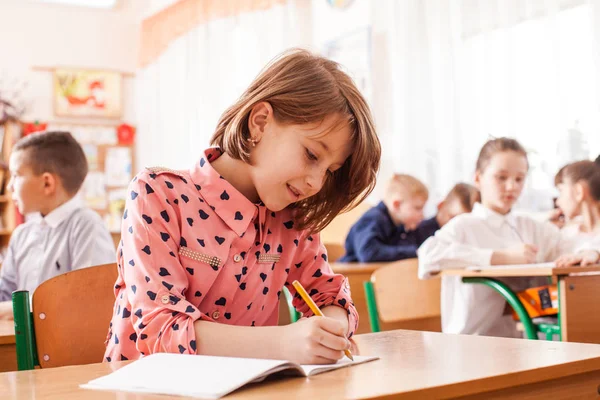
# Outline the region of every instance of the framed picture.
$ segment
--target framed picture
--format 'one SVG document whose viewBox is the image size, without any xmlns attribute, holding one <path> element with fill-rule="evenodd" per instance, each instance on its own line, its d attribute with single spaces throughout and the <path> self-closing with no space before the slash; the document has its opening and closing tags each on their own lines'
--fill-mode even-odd
<svg viewBox="0 0 600 400">
<path fill-rule="evenodd" d="M 121 72 L 101 71 L 67 68 L 56 68 L 54 72 L 53 86 L 54 108 L 54 115 L 61 117 L 121 118 L 123 113 L 123 93 L 122 84 L 123 78 Z"/>
</svg>

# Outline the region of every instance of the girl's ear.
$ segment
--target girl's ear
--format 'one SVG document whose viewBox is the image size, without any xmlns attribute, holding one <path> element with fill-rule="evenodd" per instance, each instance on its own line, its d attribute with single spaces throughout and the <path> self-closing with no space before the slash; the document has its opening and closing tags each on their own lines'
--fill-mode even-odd
<svg viewBox="0 0 600 400">
<path fill-rule="evenodd" d="M 478 170 L 475 172 L 474 181 L 476 188 L 480 190 L 481 189 L 480 186 L 481 172 Z"/>
<path fill-rule="evenodd" d="M 574 196 L 577 201 L 580 202 L 589 197 L 590 193 L 589 188 L 589 184 L 588 186 L 587 182 L 581 181 L 579 181 L 574 184 Z"/>
<path fill-rule="evenodd" d="M 267 125 L 273 121 L 273 110 L 271 104 L 265 101 L 262 101 L 253 106 L 248 119 L 248 127 L 250 134 L 250 138 L 254 140 L 256 144 L 261 140 L 266 130 Z"/>
</svg>

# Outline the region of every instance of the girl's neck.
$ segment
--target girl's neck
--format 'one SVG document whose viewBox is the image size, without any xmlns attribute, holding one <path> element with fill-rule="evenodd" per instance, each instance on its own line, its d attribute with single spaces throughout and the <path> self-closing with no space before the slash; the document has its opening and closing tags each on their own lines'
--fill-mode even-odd
<svg viewBox="0 0 600 400">
<path fill-rule="evenodd" d="M 232 158 L 224 152 L 219 158 L 211 162 L 211 166 L 229 183 L 249 200 L 254 203 L 258 203 L 260 199 L 251 178 L 249 171 L 249 165 L 242 161 Z"/>
<path fill-rule="evenodd" d="M 502 215 L 506 215 L 510 213 L 511 209 L 506 210 L 504 209 L 499 208 L 487 202 L 483 201 L 482 200 L 482 205 L 487 208 L 497 213 Z"/>
<path fill-rule="evenodd" d="M 597 202 L 584 202 L 582 205 L 582 209 L 581 213 L 582 219 L 582 223 L 580 227 L 580 231 L 588 233 L 600 231 L 600 204 Z"/>
</svg>

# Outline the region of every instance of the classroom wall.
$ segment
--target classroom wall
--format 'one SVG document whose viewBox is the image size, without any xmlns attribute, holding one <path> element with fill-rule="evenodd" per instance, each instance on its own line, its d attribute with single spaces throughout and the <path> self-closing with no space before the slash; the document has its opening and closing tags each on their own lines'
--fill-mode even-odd
<svg viewBox="0 0 600 400">
<path fill-rule="evenodd" d="M 131 0 L 122 0 L 116 9 L 106 10 L 41 3 L 33 0 L 1 0 L 0 5 L 0 91 L 12 78 L 27 82 L 26 97 L 31 99 L 28 111 L 23 119 L 60 120 L 53 116 L 52 103 L 52 75 L 50 71 L 33 71 L 32 66 L 46 67 L 63 66 L 103 68 L 132 72 L 136 69 L 139 43 L 139 22 L 148 4 Z M 135 125 L 133 81 L 133 77 L 124 79 L 124 120 Z M 85 119 L 88 123 L 102 122 L 102 119 L 95 120 Z"/>
</svg>

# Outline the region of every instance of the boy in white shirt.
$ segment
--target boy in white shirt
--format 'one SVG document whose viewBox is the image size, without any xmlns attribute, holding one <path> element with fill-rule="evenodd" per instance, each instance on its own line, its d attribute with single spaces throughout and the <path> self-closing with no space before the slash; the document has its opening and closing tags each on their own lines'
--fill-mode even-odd
<svg viewBox="0 0 600 400">
<path fill-rule="evenodd" d="M 99 215 L 86 207 L 76 195 L 88 172 L 87 160 L 79 143 L 67 132 L 43 132 L 30 135 L 17 142 L 10 157 L 10 179 L 9 186 L 14 202 L 22 214 L 35 214 L 15 229 L 11 236 L 6 257 L 0 270 L 0 319 L 12 319 L 11 295 L 14 290 L 27 290 L 31 293 L 44 281 L 62 273 L 81 268 L 115 262 L 116 258 L 113 240 Z"/>
</svg>

